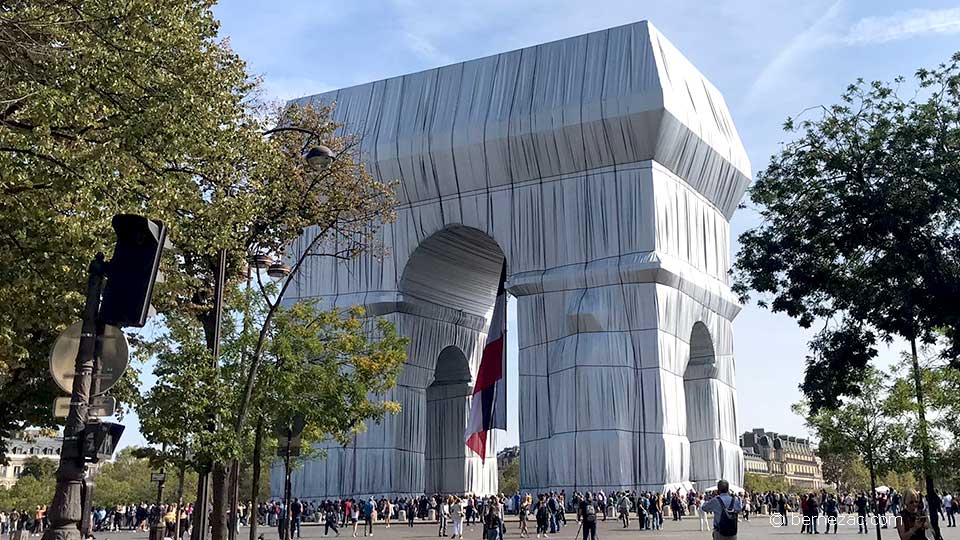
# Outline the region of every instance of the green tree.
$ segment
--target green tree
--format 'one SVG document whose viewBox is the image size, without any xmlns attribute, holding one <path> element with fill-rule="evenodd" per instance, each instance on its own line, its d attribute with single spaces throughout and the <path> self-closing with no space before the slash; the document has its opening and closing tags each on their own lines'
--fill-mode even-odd
<svg viewBox="0 0 960 540">
<path fill-rule="evenodd" d="M 53 460 L 41 458 L 37 456 L 31 456 L 25 460 L 21 470 L 20 477 L 32 476 L 38 480 L 54 476 L 57 466 L 57 462 Z"/>
<path fill-rule="evenodd" d="M 899 412 L 889 394 L 889 385 L 885 380 L 885 374 L 869 366 L 864 371 L 856 396 L 843 398 L 837 408 L 821 408 L 807 417 L 807 426 L 817 434 L 821 444 L 837 452 L 862 456 L 869 473 L 870 489 L 876 503 L 877 478 L 895 467 L 907 443 L 907 427 L 898 421 Z M 800 411 L 806 408 L 806 404 L 800 404 L 795 408 Z M 877 536 L 879 540 L 880 532 L 878 523 Z"/>
<path fill-rule="evenodd" d="M 50 425 L 49 404 L 58 391 L 46 376 L 46 358 L 55 335 L 78 316 L 87 263 L 97 250 L 107 251 L 111 242 L 110 219 L 116 213 L 133 212 L 164 220 L 179 251 L 163 260 L 168 282 L 159 287 L 154 301 L 161 313 L 191 314 L 202 323 L 207 349 L 213 349 L 213 285 L 219 250 L 227 251 L 227 283 L 242 281 L 248 256 L 264 252 L 282 258 L 286 247 L 307 230 L 309 255 L 347 258 L 369 248 L 380 224 L 392 220 L 393 186 L 374 181 L 351 155 L 352 141 L 338 136 L 326 110 L 271 108 L 259 102 L 256 83 L 247 74 L 243 62 L 218 35 L 209 0 L 133 0 L 129 2 L 55 0 L 48 2 L 13 0 L 0 9 L 0 189 L 0 246 L 18 262 L 0 269 L 0 431 L 0 436 L 26 424 Z M 321 141 L 332 149 L 337 159 L 320 174 L 307 167 L 303 151 Z M 214 468 L 214 539 L 222 538 L 223 466 Z M 256 371 L 251 368 L 247 394 L 231 424 L 236 434 L 243 431 Z M 125 404 L 136 397 L 134 372 L 112 391 Z M 254 366 L 262 351 L 262 342 L 253 351 Z"/>
<path fill-rule="evenodd" d="M 509 496 L 520 490 L 519 481 L 519 459 L 517 459 L 498 471 L 498 485 L 501 493 L 503 493 Z"/>
<path fill-rule="evenodd" d="M 56 482 L 54 477 L 50 476 L 38 479 L 32 475 L 20 478 L 15 485 L 9 488 L 0 488 L 0 506 L 6 513 L 13 509 L 24 510 L 32 512 L 38 505 L 48 505 L 52 499 Z"/>
<path fill-rule="evenodd" d="M 916 72 L 917 97 L 902 100 L 891 84 L 856 82 L 842 94 L 840 104 L 820 108 L 821 117 L 796 123 L 788 118 L 784 129 L 799 134 L 766 167 L 750 190 L 751 201 L 759 206 L 761 225 L 740 235 L 741 250 L 734 268 L 735 288 L 746 302 L 750 290 L 760 293 L 760 304 L 793 317 L 806 328 L 820 318 L 826 323 L 812 343 L 803 388 L 813 412 L 822 407 L 837 408 L 841 396 L 855 394 L 870 360 L 876 356 L 876 343 L 899 337 L 911 344 L 915 385 L 921 413 L 918 428 L 927 493 L 933 493 L 933 474 L 916 349 L 918 344 L 932 344 L 942 332 L 951 338 L 942 354 L 955 359 L 960 346 L 960 315 L 954 307 L 960 300 L 960 118 L 960 53 L 936 69 Z M 939 539 L 939 526 L 935 518 L 931 523 Z"/>
<path fill-rule="evenodd" d="M 744 484 L 743 488 L 748 492 L 753 493 L 762 493 L 770 491 L 782 493 L 789 493 L 793 491 L 783 476 L 776 476 L 766 475 L 750 472 L 744 474 Z"/>
<path fill-rule="evenodd" d="M 308 423 L 302 438 L 306 444 L 333 441 L 344 444 L 365 428 L 365 423 L 399 410 L 398 404 L 382 398 L 395 384 L 406 355 L 407 340 L 398 336 L 391 322 L 367 318 L 362 309 L 322 311 L 315 302 L 300 302 L 284 308 L 269 298 L 276 289 L 265 288 L 263 294 L 234 289 L 224 320 L 220 366 L 214 367 L 204 340 L 202 324 L 193 315 L 167 315 L 166 332 L 158 336 L 151 349 L 155 353 L 157 382 L 145 395 L 138 407 L 143 435 L 152 442 L 162 441 L 193 456 L 193 464 L 238 459 L 250 464 L 254 470 L 247 488 L 255 505 L 263 486 L 260 471 L 264 459 L 276 445 L 275 428 L 299 413 Z M 273 319 L 263 342 L 262 360 L 252 398 L 253 428 L 237 434 L 230 428 L 210 432 L 209 425 L 232 426 L 244 395 L 251 363 L 250 351 L 260 342 L 262 326 L 269 313 Z"/>
<path fill-rule="evenodd" d="M 956 471 L 960 463 L 953 449 L 960 440 L 960 427 L 956 421 L 956 397 L 960 391 L 960 371 L 953 368 L 936 353 L 928 349 L 921 352 L 921 377 L 926 410 L 929 418 L 929 438 L 932 456 L 932 468 L 938 489 L 951 489 L 958 477 Z M 895 377 L 891 394 L 896 406 L 912 425 L 919 425 L 920 411 L 917 403 L 914 378 L 906 374 Z M 902 457 L 904 471 L 911 471 L 919 477 L 923 474 L 920 434 L 917 429 L 909 433 L 909 444 Z M 910 373 L 912 358 L 905 353 L 893 373 L 904 374 Z"/>
<path fill-rule="evenodd" d="M 830 445 L 829 442 L 821 441 L 816 453 L 822 459 L 822 471 L 825 482 L 834 485 L 840 493 L 864 492 L 868 490 L 870 485 L 869 472 L 860 455 L 846 447 L 836 448 Z"/>
<path fill-rule="evenodd" d="M 137 457 L 139 448 L 128 447 L 118 453 L 114 460 L 101 465 L 96 476 L 96 488 L 94 492 L 94 505 L 110 508 L 119 504 L 138 504 L 142 502 L 151 503 L 156 502 L 157 492 L 157 484 L 151 481 L 151 474 L 158 471 L 148 458 Z M 193 494 L 196 488 L 196 474 L 191 472 L 186 475 L 185 482 L 187 489 L 185 493 L 185 503 L 193 502 Z M 163 503 L 175 503 L 176 498 L 170 490 L 165 490 Z"/>
<path fill-rule="evenodd" d="M 257 159 L 272 160 L 247 103 L 254 88 L 242 62 L 217 35 L 218 25 L 206 0 L 135 0 L 127 2 L 55 0 L 47 2 L 12 0 L 0 10 L 0 148 L 0 247 L 15 263 L 0 267 L 0 433 L 26 425 L 51 425 L 49 406 L 58 391 L 47 376 L 46 361 L 55 335 L 79 317 L 87 265 L 96 251 L 107 251 L 112 241 L 111 216 L 125 212 L 144 213 L 171 224 L 175 241 L 216 243 L 250 214 L 245 205 L 211 197 L 241 183 Z M 168 290 L 180 285 L 174 272 Z"/>
</svg>

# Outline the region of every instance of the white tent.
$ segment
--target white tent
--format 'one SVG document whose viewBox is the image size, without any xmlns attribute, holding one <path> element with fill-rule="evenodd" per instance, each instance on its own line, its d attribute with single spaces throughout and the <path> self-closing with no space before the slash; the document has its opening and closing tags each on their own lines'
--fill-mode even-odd
<svg viewBox="0 0 960 540">
<path fill-rule="evenodd" d="M 885 494 L 889 493 L 890 489 L 889 487 L 885 486 L 879 486 L 874 490 L 878 493 Z"/>
</svg>

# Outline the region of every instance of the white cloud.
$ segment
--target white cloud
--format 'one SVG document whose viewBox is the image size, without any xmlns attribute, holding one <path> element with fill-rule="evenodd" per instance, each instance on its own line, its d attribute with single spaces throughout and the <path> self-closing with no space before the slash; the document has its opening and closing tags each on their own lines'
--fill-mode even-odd
<svg viewBox="0 0 960 540">
<path fill-rule="evenodd" d="M 783 80 L 789 69 L 793 67 L 802 56 L 822 46 L 831 39 L 829 29 L 830 25 L 834 23 L 841 8 L 842 0 L 837 0 L 809 27 L 795 36 L 763 69 L 745 94 L 744 103 L 748 104 L 754 102 L 759 96 L 767 93 L 776 88 L 778 82 Z"/>
<path fill-rule="evenodd" d="M 781 87 L 781 82 L 792 80 L 787 75 L 804 57 L 815 51 L 830 47 L 855 46 L 884 43 L 892 41 L 912 38 L 935 33 L 960 33 L 960 8 L 954 8 L 937 10 L 921 9 L 906 10 L 889 15 L 864 17 L 856 21 L 844 31 L 837 28 L 838 19 L 844 0 L 838 0 L 808 28 L 794 37 L 761 72 L 745 95 L 744 103 L 749 104 L 762 95 L 769 94 Z"/>
<path fill-rule="evenodd" d="M 856 22 L 842 40 L 844 44 L 857 45 L 887 42 L 932 33 L 960 33 L 960 8 L 949 8 L 951 9 L 933 10 L 914 9 L 889 16 L 866 17 Z"/>
<path fill-rule="evenodd" d="M 411 31 L 403 32 L 403 40 L 406 46 L 410 51 L 419 56 L 429 63 L 438 65 L 451 63 L 450 56 L 439 51 L 432 41 L 426 36 L 422 34 L 418 34 Z"/>
</svg>

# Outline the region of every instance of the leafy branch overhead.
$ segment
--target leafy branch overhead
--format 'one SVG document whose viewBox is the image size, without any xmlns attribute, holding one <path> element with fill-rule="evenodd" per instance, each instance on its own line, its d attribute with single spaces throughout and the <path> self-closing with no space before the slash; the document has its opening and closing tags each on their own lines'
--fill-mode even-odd
<svg viewBox="0 0 960 540">
<path fill-rule="evenodd" d="M 813 409 L 836 406 L 840 396 L 854 394 L 878 343 L 897 338 L 929 345 L 946 335 L 946 344 L 939 353 L 954 360 L 960 351 L 960 253 L 960 53 L 934 70 L 919 70 L 911 83 L 898 78 L 893 84 L 858 81 L 846 89 L 839 104 L 807 112 L 812 118 L 786 121 L 784 130 L 796 135 L 758 176 L 750 191 L 751 201 L 759 207 L 761 225 L 740 235 L 741 250 L 733 270 L 736 291 L 745 303 L 753 290 L 759 304 L 797 319 L 806 328 L 821 320 L 825 324 L 813 342 L 803 389 Z M 900 96 L 901 90 L 915 96 L 907 99 Z M 917 90 L 902 90 L 910 83 Z"/>
<path fill-rule="evenodd" d="M 232 286 L 244 280 L 248 255 L 266 252 L 280 259 L 289 245 L 302 252 L 301 233 L 310 244 L 311 256 L 346 258 L 377 247 L 378 226 L 393 220 L 394 185 L 374 181 L 355 156 L 356 145 L 347 127 L 331 123 L 329 108 L 285 107 L 264 103 L 241 58 L 217 35 L 218 25 L 207 0 L 48 1 L 13 0 L 0 9 L 0 171 L 0 247 L 11 261 L 0 269 L 0 436 L 28 425 L 50 425 L 49 406 L 59 392 L 46 374 L 46 359 L 57 333 L 78 318 L 88 262 L 97 251 L 109 253 L 113 238 L 109 220 L 116 213 L 137 213 L 165 221 L 177 250 L 162 261 L 166 282 L 157 286 L 154 302 L 161 315 L 191 314 L 203 323 L 203 336 L 209 340 L 214 270 L 219 249 L 228 251 L 228 282 Z M 312 171 L 303 158 L 304 149 L 322 141 L 338 158 L 323 172 Z M 128 379 L 119 398 L 131 402 L 136 381 Z M 150 352 L 142 340 L 136 341 L 142 357 Z"/>
</svg>

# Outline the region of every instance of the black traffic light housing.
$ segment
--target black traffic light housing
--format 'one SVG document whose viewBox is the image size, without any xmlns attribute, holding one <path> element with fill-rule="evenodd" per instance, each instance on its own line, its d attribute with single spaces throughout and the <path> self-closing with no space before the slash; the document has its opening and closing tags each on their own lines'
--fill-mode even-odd
<svg viewBox="0 0 960 540">
<path fill-rule="evenodd" d="M 114 252 L 107 269 L 107 280 L 100 309 L 100 320 L 105 323 L 120 326 L 143 327 L 147 319 L 153 290 L 167 233 L 166 227 L 159 221 L 153 221 L 141 216 L 129 214 L 120 214 L 113 217 L 112 224 L 117 236 Z"/>
<path fill-rule="evenodd" d="M 80 438 L 81 452 L 85 461 L 96 463 L 110 458 L 117 446 L 125 428 L 122 424 L 106 422 L 87 422 Z"/>
</svg>

